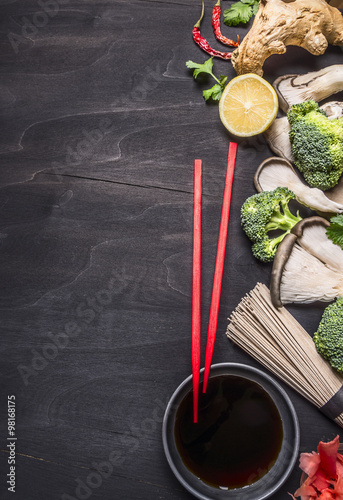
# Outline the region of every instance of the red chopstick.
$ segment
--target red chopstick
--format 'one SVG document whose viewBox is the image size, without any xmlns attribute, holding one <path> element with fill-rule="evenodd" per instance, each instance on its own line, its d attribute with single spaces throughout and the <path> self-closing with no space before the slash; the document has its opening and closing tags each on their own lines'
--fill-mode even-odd
<svg viewBox="0 0 343 500">
<path fill-rule="evenodd" d="M 192 302 L 192 361 L 193 383 L 193 421 L 197 424 L 198 414 L 199 384 L 200 360 L 200 331 L 201 327 L 200 308 L 201 280 L 201 207 L 202 185 L 202 160 L 195 160 L 194 165 L 194 208 L 193 231 L 193 279 Z"/>
<path fill-rule="evenodd" d="M 227 169 L 224 193 L 218 243 L 213 286 L 207 338 L 207 342 L 205 360 L 205 366 L 203 388 L 203 393 L 206 392 L 212 358 L 217 328 L 219 308 L 222 282 L 227 236 L 232 188 L 235 164 L 237 148 L 237 143 L 231 142 L 229 146 Z"/>
</svg>

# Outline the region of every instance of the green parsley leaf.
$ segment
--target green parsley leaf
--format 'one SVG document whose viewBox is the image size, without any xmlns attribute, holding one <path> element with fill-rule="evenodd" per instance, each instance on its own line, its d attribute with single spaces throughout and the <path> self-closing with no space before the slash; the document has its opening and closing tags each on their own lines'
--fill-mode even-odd
<svg viewBox="0 0 343 500">
<path fill-rule="evenodd" d="M 213 66 L 213 59 L 212 57 L 206 61 L 202 64 L 196 63 L 192 61 L 187 61 L 186 66 L 191 69 L 194 69 L 193 74 L 195 80 L 200 73 L 206 73 L 211 75 L 215 79 L 217 83 L 211 88 L 203 91 L 203 96 L 206 101 L 211 98 L 215 101 L 219 101 L 224 89 L 225 85 L 227 81 L 228 77 L 224 75 L 221 75 L 219 80 L 212 72 Z"/>
<path fill-rule="evenodd" d="M 224 23 L 230 26 L 235 26 L 241 23 L 247 23 L 252 16 L 252 9 L 250 5 L 244 4 L 240 2 L 236 2 L 228 9 L 224 10 Z"/>
<path fill-rule="evenodd" d="M 216 84 L 211 88 L 203 91 L 203 96 L 206 101 L 210 98 L 211 98 L 216 101 L 219 101 L 221 96 L 223 92 L 223 88 L 221 85 L 217 84 Z"/>
<path fill-rule="evenodd" d="M 211 98 L 215 101 L 219 101 L 222 95 L 228 77 L 224 75 L 220 76 L 219 84 L 215 84 L 211 89 L 204 90 L 203 93 L 203 97 L 204 97 L 206 101 L 210 98 Z"/>
<path fill-rule="evenodd" d="M 232 4 L 230 8 L 225 10 L 223 14 L 224 14 L 224 23 L 230 26 L 235 26 L 241 23 L 244 24 L 248 22 L 251 18 L 258 10 L 259 0 L 242 0 Z"/>
<path fill-rule="evenodd" d="M 213 75 L 212 71 L 213 67 L 213 57 L 209 58 L 211 59 L 206 60 L 203 64 L 199 64 L 189 60 L 189 61 L 186 62 L 186 66 L 191 69 L 195 68 L 194 69 L 193 74 L 195 80 L 200 73 L 205 73 L 210 74 L 212 77 Z"/>
<path fill-rule="evenodd" d="M 252 8 L 253 10 L 253 15 L 256 15 L 258 11 L 259 7 L 259 1 L 255 2 L 255 3 Z"/>
<path fill-rule="evenodd" d="M 329 227 L 327 229 L 326 233 L 328 237 L 329 238 L 336 244 L 343 248 L 343 215 L 338 215 L 331 218 Z"/>
</svg>

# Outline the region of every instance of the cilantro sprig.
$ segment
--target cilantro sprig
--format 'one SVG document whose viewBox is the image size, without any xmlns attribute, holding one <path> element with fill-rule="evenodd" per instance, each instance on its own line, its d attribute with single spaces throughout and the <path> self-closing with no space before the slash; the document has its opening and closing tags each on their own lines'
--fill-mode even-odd
<svg viewBox="0 0 343 500">
<path fill-rule="evenodd" d="M 233 3 L 229 9 L 227 9 L 223 12 L 224 18 L 224 23 L 229 26 L 235 26 L 239 24 L 244 24 L 248 22 L 257 12 L 259 7 L 259 0 L 240 0 L 240 1 Z"/>
<path fill-rule="evenodd" d="M 341 214 L 342 215 L 333 216 L 330 220 L 330 224 L 327 229 L 326 233 L 328 237 L 329 238 L 336 244 L 343 248 L 343 215 Z"/>
<path fill-rule="evenodd" d="M 220 75 L 219 80 L 213 73 L 213 57 L 211 57 L 202 64 L 196 63 L 190 60 L 186 62 L 186 66 L 191 69 L 194 69 L 193 73 L 193 77 L 196 79 L 199 74 L 203 73 L 211 75 L 217 83 L 209 89 L 203 91 L 203 96 L 206 101 L 211 98 L 215 101 L 219 101 L 223 92 L 228 76 Z"/>
</svg>

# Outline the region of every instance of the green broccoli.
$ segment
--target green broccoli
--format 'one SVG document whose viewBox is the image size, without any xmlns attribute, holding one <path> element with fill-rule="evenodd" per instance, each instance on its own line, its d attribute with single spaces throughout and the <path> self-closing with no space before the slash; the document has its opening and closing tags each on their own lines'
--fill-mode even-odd
<svg viewBox="0 0 343 500">
<path fill-rule="evenodd" d="M 287 116 L 290 124 L 292 126 L 297 122 L 303 118 L 308 114 L 313 111 L 317 113 L 321 114 L 326 117 L 325 111 L 321 110 L 316 102 L 312 100 L 307 100 L 302 103 L 293 105 L 288 112 Z"/>
<path fill-rule="evenodd" d="M 252 252 L 254 257 L 264 262 L 272 261 L 277 251 L 278 246 L 281 242 L 287 233 L 282 233 L 277 237 L 270 239 L 267 235 L 262 239 L 256 242 L 252 246 Z"/>
<path fill-rule="evenodd" d="M 321 320 L 319 324 L 318 329 L 315 333 L 313 339 L 317 349 L 318 353 L 328 360 L 332 367 L 343 374 L 343 297 L 338 297 L 335 302 L 326 307 Z"/>
<path fill-rule="evenodd" d="M 288 204 L 291 199 L 295 199 L 295 193 L 284 187 L 279 187 L 272 191 L 266 191 L 250 196 L 244 203 L 241 209 L 241 222 L 243 230 L 249 238 L 254 244 L 252 248 L 253 255 L 258 259 L 264 262 L 268 262 L 272 261 L 275 255 L 279 244 L 296 223 L 303 219 L 297 214 L 296 216 L 291 213 L 289 209 Z M 276 235 L 271 237 L 267 234 L 271 231 L 277 231 Z M 276 230 L 282 230 L 281 234 Z"/>
<path fill-rule="evenodd" d="M 302 103 L 293 105 L 287 115 L 291 128 L 289 134 L 295 166 L 303 173 L 305 179 L 310 186 L 325 190 L 329 189 L 336 185 L 343 171 L 343 117 L 336 119 L 329 120 L 324 111 L 321 110 L 316 102 L 309 100 Z"/>
</svg>

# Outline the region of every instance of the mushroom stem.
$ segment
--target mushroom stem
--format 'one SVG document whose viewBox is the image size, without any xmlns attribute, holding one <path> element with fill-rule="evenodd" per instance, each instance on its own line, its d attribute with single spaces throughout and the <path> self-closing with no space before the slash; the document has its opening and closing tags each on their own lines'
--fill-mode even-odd
<svg viewBox="0 0 343 500">
<path fill-rule="evenodd" d="M 281 308 L 283 305 L 281 300 L 280 287 L 283 271 L 290 254 L 297 239 L 297 236 L 289 232 L 279 246 L 275 257 L 271 274 L 270 287 L 270 292 L 273 305 L 277 308 Z"/>
</svg>

